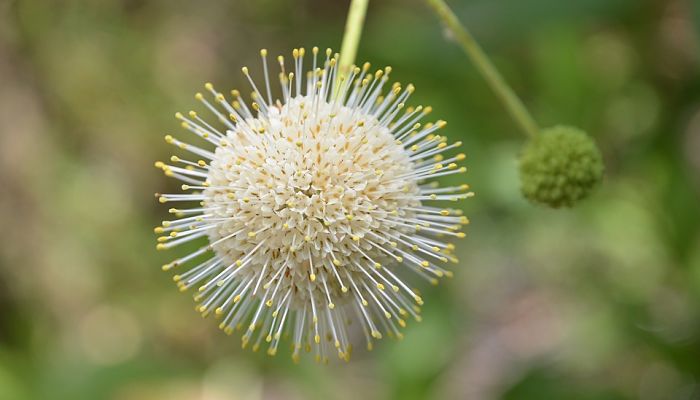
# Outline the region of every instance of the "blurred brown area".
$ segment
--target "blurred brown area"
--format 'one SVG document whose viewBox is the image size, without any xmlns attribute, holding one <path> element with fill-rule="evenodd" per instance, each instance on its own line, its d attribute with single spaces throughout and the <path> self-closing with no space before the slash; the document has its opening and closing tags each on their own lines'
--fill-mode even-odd
<svg viewBox="0 0 700 400">
<path fill-rule="evenodd" d="M 473 224 L 458 250 L 461 259 L 453 279 L 427 291 L 423 323 L 410 325 L 402 342 L 383 341 L 373 353 L 357 351 L 350 364 L 316 365 L 309 359 L 296 366 L 282 353 L 275 358 L 240 350 L 236 336 L 228 337 L 194 312 L 191 298 L 178 292 L 159 267 L 173 254 L 156 253 L 152 228 L 167 215 L 152 194 L 175 186 L 151 166 L 169 152 L 161 137 L 179 128 L 172 114 L 194 107 L 193 93 L 207 80 L 225 88 L 245 85 L 239 67 L 256 64 L 260 47 L 281 55 L 298 46 L 339 47 L 348 3 L 313 0 L 290 2 L 276 0 L 211 2 L 115 0 L 5 0 L 0 3 L 0 218 L 3 235 L 0 256 L 0 399 L 357 399 L 546 399 L 694 399 L 700 397 L 700 45 L 700 4 L 691 0 L 467 0 L 451 2 L 543 125 L 572 124 L 587 130 L 601 146 L 608 164 L 605 182 L 593 197 L 573 210 L 551 211 L 529 205 L 519 194 L 516 165 L 523 138 L 463 54 L 445 36 L 430 10 L 418 0 L 371 2 L 359 59 L 393 66 L 395 79 L 416 84 L 415 104 L 432 104 L 438 117 L 449 121 L 448 136 L 464 141 L 470 170 L 468 180 L 478 195 L 463 205 Z"/>
</svg>

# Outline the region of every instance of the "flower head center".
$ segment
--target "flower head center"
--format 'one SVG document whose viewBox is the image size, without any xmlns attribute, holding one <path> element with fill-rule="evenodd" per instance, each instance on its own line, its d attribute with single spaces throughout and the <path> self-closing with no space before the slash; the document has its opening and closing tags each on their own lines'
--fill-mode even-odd
<svg viewBox="0 0 700 400">
<path fill-rule="evenodd" d="M 237 129 L 227 133 L 227 140 L 236 144 L 217 147 L 208 175 L 209 188 L 204 191 L 204 205 L 221 220 L 231 220 L 213 228 L 209 234 L 218 255 L 233 264 L 249 257 L 255 258 L 254 267 L 246 268 L 246 273 L 257 275 L 265 268 L 265 276 L 270 279 L 283 268 L 290 268 L 294 273 L 294 279 L 287 280 L 291 289 L 304 293 L 310 288 L 322 299 L 327 285 L 329 291 L 342 291 L 336 280 L 317 280 L 320 271 L 324 278 L 339 275 L 363 273 L 352 263 L 363 253 L 379 264 L 388 256 L 366 241 L 384 245 L 389 241 L 384 232 L 397 227 L 397 223 L 388 218 L 393 215 L 407 215 L 406 207 L 420 205 L 411 195 L 418 191 L 417 184 L 404 178 L 415 169 L 408 156 L 387 128 L 373 117 L 349 108 L 315 100 L 309 97 L 297 97 L 283 106 L 273 108 L 267 118 L 251 119 Z M 252 256 L 248 254 L 253 243 L 261 245 Z M 313 119 L 305 111 L 313 107 Z"/>
</svg>

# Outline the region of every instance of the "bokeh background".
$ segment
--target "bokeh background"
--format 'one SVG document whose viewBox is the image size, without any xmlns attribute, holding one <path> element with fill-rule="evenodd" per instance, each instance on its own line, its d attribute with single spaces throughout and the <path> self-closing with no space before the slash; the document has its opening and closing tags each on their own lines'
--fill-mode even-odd
<svg viewBox="0 0 700 400">
<path fill-rule="evenodd" d="M 276 358 L 241 350 L 237 336 L 228 337 L 194 311 L 190 295 L 180 293 L 159 266 L 175 255 L 155 252 L 152 228 L 168 215 L 152 195 L 176 186 L 151 165 L 170 151 L 162 136 L 179 130 L 172 113 L 194 107 L 193 95 L 208 80 L 221 87 L 245 87 L 240 66 L 257 67 L 260 47 L 281 55 L 298 46 L 339 47 L 348 1 L 284 0 L 198 2 L 179 0 L 0 0 L 0 399 L 424 399 L 700 399 L 700 71 L 700 2 L 692 0 L 455 0 L 450 4 L 476 35 L 544 127 L 562 122 L 582 127 L 598 141 L 607 162 L 606 180 L 593 197 L 572 210 L 553 211 L 530 205 L 518 194 L 517 157 L 525 139 L 422 1 L 372 1 L 358 59 L 394 67 L 394 79 L 417 84 L 414 104 L 432 104 L 435 118 L 447 119 L 450 138 L 464 140 L 470 171 L 467 178 L 478 195 L 463 205 L 472 222 L 459 248 L 461 259 L 453 278 L 434 288 L 426 287 L 424 322 L 410 325 L 402 342 L 382 341 L 372 353 L 356 350 L 352 362 L 318 366 L 309 357 L 295 366 L 282 350 Z"/>
</svg>

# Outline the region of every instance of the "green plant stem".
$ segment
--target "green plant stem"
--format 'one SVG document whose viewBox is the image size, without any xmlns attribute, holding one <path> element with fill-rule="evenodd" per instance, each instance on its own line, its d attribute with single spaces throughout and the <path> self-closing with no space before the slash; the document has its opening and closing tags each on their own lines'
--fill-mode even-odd
<svg viewBox="0 0 700 400">
<path fill-rule="evenodd" d="M 340 74 L 346 76 L 355 60 L 367 9 L 369 0 L 352 0 L 350 6 L 347 19 L 340 52 L 339 68 Z"/>
<path fill-rule="evenodd" d="M 427 4 L 432 8 L 460 46 L 475 65 L 479 72 L 503 103 L 505 107 L 526 135 L 533 137 L 539 133 L 539 127 L 522 102 L 506 82 L 471 34 L 460 22 L 448 5 L 442 0 L 426 0 Z"/>
</svg>

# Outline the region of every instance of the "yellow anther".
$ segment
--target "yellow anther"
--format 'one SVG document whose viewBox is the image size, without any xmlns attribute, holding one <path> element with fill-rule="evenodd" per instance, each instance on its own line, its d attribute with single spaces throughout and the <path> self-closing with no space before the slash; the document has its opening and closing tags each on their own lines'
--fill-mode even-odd
<svg viewBox="0 0 700 400">
<path fill-rule="evenodd" d="M 421 264 L 422 267 L 426 267 L 426 268 L 430 266 L 428 265 L 430 265 L 428 261 L 422 261 Z"/>
<path fill-rule="evenodd" d="M 455 234 L 457 235 L 456 236 L 459 238 L 463 238 L 467 235 L 463 232 L 459 232 Z"/>
<path fill-rule="evenodd" d="M 333 304 L 332 302 L 328 304 L 329 309 L 333 310 L 335 307 L 334 302 Z"/>
<path fill-rule="evenodd" d="M 256 233 L 254 232 L 249 232 L 248 235 L 249 238 L 252 238 L 256 236 Z"/>
<path fill-rule="evenodd" d="M 315 282 L 316 278 L 316 275 L 312 273 L 311 275 L 310 273 L 310 280 L 313 282 Z"/>
<path fill-rule="evenodd" d="M 154 233 L 159 234 L 164 232 L 164 231 L 163 227 L 155 227 L 154 229 Z"/>
<path fill-rule="evenodd" d="M 341 262 L 337 259 L 333 259 L 333 264 L 336 266 L 340 266 L 341 264 Z"/>
</svg>

